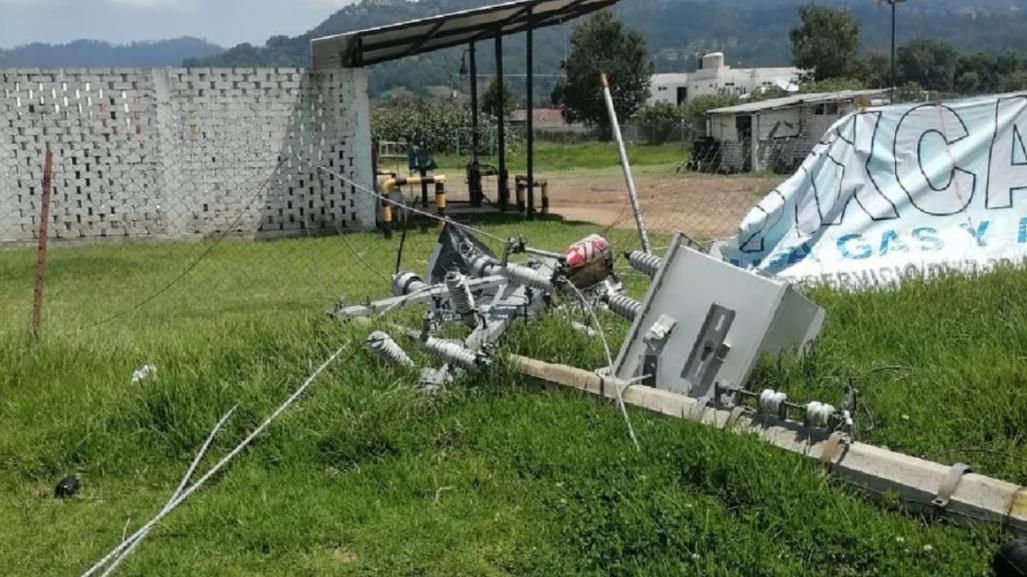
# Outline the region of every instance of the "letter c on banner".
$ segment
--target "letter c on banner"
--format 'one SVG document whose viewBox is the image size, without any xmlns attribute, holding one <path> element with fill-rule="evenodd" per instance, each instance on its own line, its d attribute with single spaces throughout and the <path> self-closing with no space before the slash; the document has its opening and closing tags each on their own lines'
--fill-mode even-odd
<svg viewBox="0 0 1027 577">
<path fill-rule="evenodd" d="M 936 216 L 947 216 L 962 212 L 969 204 L 975 192 L 977 175 L 959 166 L 955 154 L 948 148 L 969 136 L 969 132 L 962 118 L 950 107 L 940 104 L 925 104 L 909 110 L 897 124 L 893 151 L 895 162 L 896 179 L 914 206 L 924 213 Z M 945 148 L 931 147 L 932 142 L 942 142 Z"/>
</svg>

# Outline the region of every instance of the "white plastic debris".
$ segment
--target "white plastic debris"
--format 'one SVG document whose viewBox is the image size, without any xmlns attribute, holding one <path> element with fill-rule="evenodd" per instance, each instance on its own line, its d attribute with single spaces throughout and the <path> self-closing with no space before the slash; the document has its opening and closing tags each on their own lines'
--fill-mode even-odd
<svg viewBox="0 0 1027 577">
<path fill-rule="evenodd" d="M 134 385 L 147 379 L 151 376 L 156 373 L 157 369 L 156 366 L 150 364 L 146 364 L 132 373 L 131 381 Z"/>
</svg>

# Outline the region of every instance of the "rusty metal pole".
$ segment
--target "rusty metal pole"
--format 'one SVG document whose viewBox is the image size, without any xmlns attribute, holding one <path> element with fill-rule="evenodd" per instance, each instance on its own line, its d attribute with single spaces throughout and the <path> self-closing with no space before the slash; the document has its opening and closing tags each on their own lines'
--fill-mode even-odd
<svg viewBox="0 0 1027 577">
<path fill-rule="evenodd" d="M 52 152 L 48 145 L 46 150 L 42 188 L 37 257 L 35 279 L 32 326 L 32 334 L 34 338 L 38 339 L 40 335 L 40 329 L 45 279 L 48 230 L 51 196 L 53 164 Z"/>
</svg>

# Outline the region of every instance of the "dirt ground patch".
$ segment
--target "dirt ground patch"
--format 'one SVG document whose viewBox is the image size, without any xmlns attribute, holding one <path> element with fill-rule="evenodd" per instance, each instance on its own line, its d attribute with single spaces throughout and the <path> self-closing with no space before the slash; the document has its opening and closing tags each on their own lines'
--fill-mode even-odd
<svg viewBox="0 0 1027 577">
<path fill-rule="evenodd" d="M 643 173 L 635 178 L 647 224 L 652 229 L 666 232 L 681 230 L 698 239 L 708 239 L 727 236 L 735 232 L 740 221 L 756 202 L 781 181 L 779 176 L 734 176 L 661 174 Z M 550 193 L 551 211 L 568 219 L 593 222 L 605 226 L 633 228 L 634 224 L 623 178 L 618 172 L 593 176 L 577 174 L 559 175 L 548 178 Z"/>
<path fill-rule="evenodd" d="M 683 231 L 697 240 L 707 241 L 733 234 L 744 216 L 759 200 L 782 181 L 784 177 L 773 175 L 732 175 L 675 174 L 673 167 L 643 167 L 635 172 L 635 178 L 647 224 L 652 230 L 664 232 Z M 573 221 L 590 222 L 613 229 L 633 230 L 635 226 L 630 208 L 623 176 L 618 168 L 588 171 L 540 172 L 537 178 L 545 178 L 548 183 L 551 212 Z M 461 178 L 449 180 L 450 199 L 467 200 L 466 182 Z M 494 198 L 496 186 L 494 178 L 488 177 L 483 183 L 487 198 Z"/>
</svg>

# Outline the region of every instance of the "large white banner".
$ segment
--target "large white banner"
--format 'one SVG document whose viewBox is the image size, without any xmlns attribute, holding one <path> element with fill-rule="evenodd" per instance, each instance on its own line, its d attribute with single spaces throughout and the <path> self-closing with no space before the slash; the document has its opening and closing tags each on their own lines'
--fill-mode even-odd
<svg viewBox="0 0 1027 577">
<path fill-rule="evenodd" d="M 952 268 L 973 272 L 991 268 L 997 263 L 1022 263 L 1027 255 L 1027 93 L 948 102 L 879 107 L 853 113 L 837 122 L 804 162 L 799 171 L 761 200 L 743 220 L 738 235 L 721 248 L 724 258 L 740 266 L 757 269 L 785 280 L 856 288 L 891 284 L 911 276 L 930 276 Z"/>
</svg>

